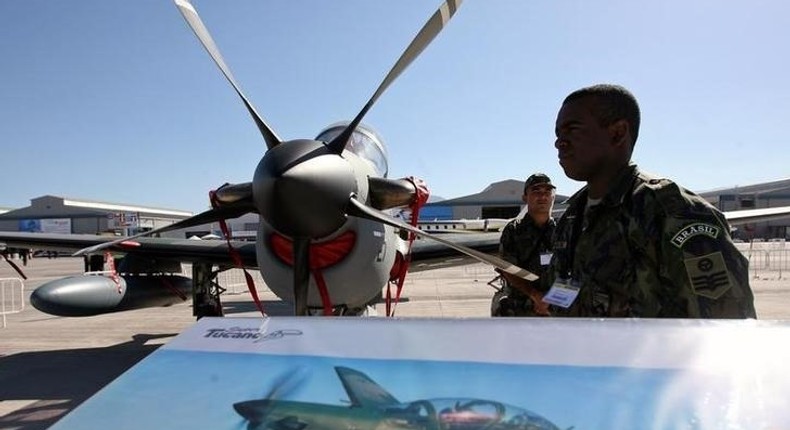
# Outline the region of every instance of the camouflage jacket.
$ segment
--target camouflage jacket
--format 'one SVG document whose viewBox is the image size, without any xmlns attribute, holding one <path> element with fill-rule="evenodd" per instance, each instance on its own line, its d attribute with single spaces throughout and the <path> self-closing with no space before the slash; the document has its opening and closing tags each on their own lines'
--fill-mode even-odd
<svg viewBox="0 0 790 430">
<path fill-rule="evenodd" d="M 547 272 L 549 265 L 541 265 L 541 254 L 552 253 L 552 239 L 556 224 L 553 219 L 549 219 L 544 226 L 538 226 L 528 214 L 521 219 L 517 219 L 510 222 L 504 227 L 500 239 L 500 253 L 502 258 L 541 277 Z M 540 289 L 543 285 L 536 282 L 534 286 Z"/>
<path fill-rule="evenodd" d="M 640 171 L 633 164 L 624 169 L 601 202 L 587 209 L 587 188 L 583 188 L 569 199 L 568 208 L 558 222 L 554 245 L 555 249 L 551 273 L 543 279 L 545 289 L 558 278 L 569 279 L 581 289 L 569 309 L 552 306 L 552 315 L 588 317 L 756 318 L 753 295 L 748 282 L 748 260 L 734 247 L 724 215 L 700 197 L 667 179 L 654 178 Z"/>
</svg>

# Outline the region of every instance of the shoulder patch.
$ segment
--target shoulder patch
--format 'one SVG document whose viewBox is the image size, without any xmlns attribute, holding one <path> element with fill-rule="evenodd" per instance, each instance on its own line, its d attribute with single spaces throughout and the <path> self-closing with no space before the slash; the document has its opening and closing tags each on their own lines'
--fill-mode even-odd
<svg viewBox="0 0 790 430">
<path fill-rule="evenodd" d="M 703 256 L 685 259 L 684 262 L 687 274 L 691 283 L 692 289 L 695 294 L 715 300 L 722 296 L 726 291 L 732 287 L 732 282 L 725 262 L 721 251 Z"/>
<path fill-rule="evenodd" d="M 678 248 L 680 248 L 685 244 L 687 240 L 695 236 L 702 235 L 708 236 L 715 239 L 719 235 L 721 230 L 719 227 L 705 223 L 694 223 L 685 227 L 674 236 L 671 238 L 671 243 Z"/>
</svg>

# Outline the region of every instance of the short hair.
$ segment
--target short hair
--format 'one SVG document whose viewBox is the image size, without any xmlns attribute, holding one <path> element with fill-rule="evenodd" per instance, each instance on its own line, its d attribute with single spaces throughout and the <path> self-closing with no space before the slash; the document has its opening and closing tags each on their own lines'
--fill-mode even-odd
<svg viewBox="0 0 790 430">
<path fill-rule="evenodd" d="M 625 119 L 629 126 L 633 140 L 631 144 L 633 149 L 638 138 L 641 115 L 637 100 L 632 93 L 625 88 L 619 85 L 605 84 L 598 84 L 577 90 L 568 95 L 563 102 L 563 104 L 586 97 L 594 97 L 596 102 L 593 114 L 598 120 L 601 126 L 608 126 L 621 119 Z"/>
</svg>

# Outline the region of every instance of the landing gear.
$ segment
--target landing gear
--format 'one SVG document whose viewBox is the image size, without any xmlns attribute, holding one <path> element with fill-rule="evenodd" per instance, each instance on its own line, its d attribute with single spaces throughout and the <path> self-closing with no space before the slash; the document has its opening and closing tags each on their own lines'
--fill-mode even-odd
<svg viewBox="0 0 790 430">
<path fill-rule="evenodd" d="M 87 255 L 83 257 L 84 261 L 84 272 L 100 272 L 104 270 L 104 256 L 100 254 L 96 255 Z"/>
<path fill-rule="evenodd" d="M 205 316 L 223 316 L 223 312 L 221 303 L 220 296 L 225 290 L 214 280 L 219 272 L 213 271 L 213 264 L 207 263 L 195 262 L 192 266 L 192 273 L 193 287 L 192 291 L 193 305 L 193 315 L 199 319 Z"/>
<path fill-rule="evenodd" d="M 342 305 L 333 307 L 333 316 L 351 316 L 374 317 L 379 316 L 373 304 L 363 305 L 364 306 L 350 308 L 345 305 Z M 308 308 L 308 316 L 325 316 L 323 308 Z"/>
</svg>

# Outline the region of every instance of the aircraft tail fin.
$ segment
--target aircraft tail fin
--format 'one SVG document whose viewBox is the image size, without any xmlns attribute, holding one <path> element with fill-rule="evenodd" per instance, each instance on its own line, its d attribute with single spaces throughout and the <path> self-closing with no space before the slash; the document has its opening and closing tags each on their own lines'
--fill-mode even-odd
<svg viewBox="0 0 790 430">
<path fill-rule="evenodd" d="M 351 402 L 352 406 L 373 407 L 384 407 L 399 404 L 398 400 L 364 373 L 350 368 L 338 366 L 335 369 L 348 395 Z"/>
</svg>

